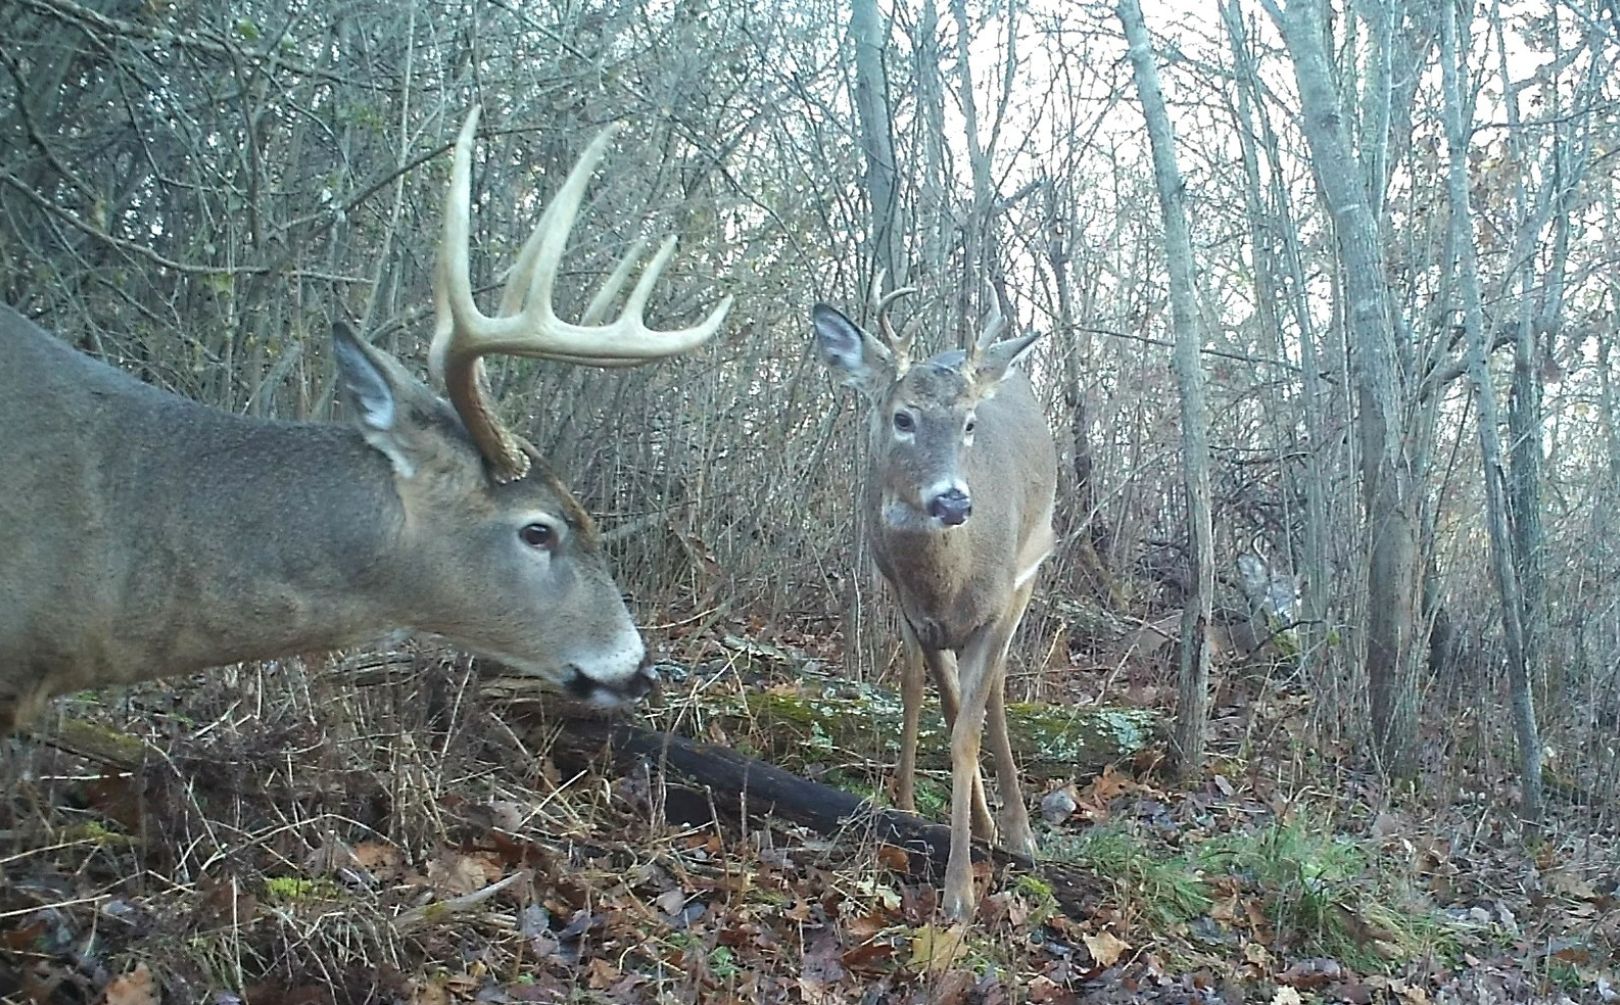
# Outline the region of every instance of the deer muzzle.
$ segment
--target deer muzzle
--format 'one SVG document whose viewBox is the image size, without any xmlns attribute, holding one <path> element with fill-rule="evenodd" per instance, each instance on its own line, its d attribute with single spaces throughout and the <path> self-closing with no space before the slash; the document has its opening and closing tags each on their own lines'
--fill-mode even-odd
<svg viewBox="0 0 1620 1005">
<path fill-rule="evenodd" d="M 959 526 L 968 520 L 972 512 L 972 500 L 962 488 L 953 487 L 932 497 L 927 504 L 927 513 L 946 526 Z"/>
<path fill-rule="evenodd" d="M 568 666 L 562 685 L 564 691 L 572 698 L 599 708 L 617 708 L 633 704 L 643 698 L 653 689 L 657 679 L 655 672 L 647 660 L 634 673 L 620 680 L 606 681 L 589 676 L 577 666 Z"/>
</svg>

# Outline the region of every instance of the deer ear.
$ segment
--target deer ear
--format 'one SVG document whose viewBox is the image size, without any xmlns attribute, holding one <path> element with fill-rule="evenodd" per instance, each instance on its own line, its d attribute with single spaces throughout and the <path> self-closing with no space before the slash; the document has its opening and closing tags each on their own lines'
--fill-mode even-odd
<svg viewBox="0 0 1620 1005">
<path fill-rule="evenodd" d="M 1014 365 L 1018 363 L 1040 337 L 1041 333 L 1037 332 L 1028 335 L 998 342 L 984 349 L 974 370 L 973 381 L 977 387 L 988 389 L 1005 379 Z"/>
<path fill-rule="evenodd" d="M 367 344 L 346 323 L 339 321 L 333 324 L 333 347 L 344 399 L 354 411 L 362 434 L 369 444 L 387 456 L 399 477 L 410 478 L 418 470 L 429 432 L 413 416 L 421 413 L 419 398 L 431 398 L 431 394 L 388 354 Z"/>
<path fill-rule="evenodd" d="M 887 380 L 886 362 L 874 350 L 874 344 L 862 329 L 841 312 L 830 306 L 818 303 L 812 309 L 811 316 L 818 351 L 822 361 L 839 375 L 843 383 L 870 394 L 879 383 Z"/>
</svg>

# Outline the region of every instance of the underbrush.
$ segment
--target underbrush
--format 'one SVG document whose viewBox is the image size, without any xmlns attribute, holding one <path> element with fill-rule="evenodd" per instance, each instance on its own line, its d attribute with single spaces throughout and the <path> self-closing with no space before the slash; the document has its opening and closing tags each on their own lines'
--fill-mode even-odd
<svg viewBox="0 0 1620 1005">
<path fill-rule="evenodd" d="M 408 654 L 335 672 L 241 669 L 172 688 L 136 688 L 111 708 L 71 699 L 60 706 L 87 730 L 47 727 L 51 743 L 13 744 L 0 767 L 0 999 L 145 1005 L 158 1000 L 281 1005 L 350 1002 L 802 1002 L 835 1003 L 1363 1001 L 1556 1001 L 1559 994 L 1601 1001 L 1616 939 L 1614 889 L 1599 878 L 1613 851 L 1573 821 L 1527 848 L 1498 819 L 1385 795 L 1373 779 L 1336 766 L 1333 783 L 1272 792 L 1275 760 L 1247 740 L 1259 732 L 1295 745 L 1301 704 L 1292 694 L 1247 696 L 1246 717 L 1226 715 L 1221 769 L 1182 789 L 1160 779 L 1150 755 L 1089 778 L 1031 779 L 1031 804 L 1061 789 L 1072 798 L 1041 827 L 1042 856 L 1097 880 L 1081 909 L 1064 907 L 1048 871 L 982 867 L 980 916 L 970 927 L 943 924 L 928 861 L 878 842 L 859 820 L 833 836 L 672 810 L 668 783 L 653 765 L 627 773 L 559 754 L 556 721 L 496 698 L 463 668 Z M 693 675 L 653 713 L 662 725 L 763 754 L 782 744 L 766 722 L 736 717 L 740 695 L 768 685 L 725 662 Z M 801 746 L 795 768 L 884 800 L 890 766 L 855 755 L 830 738 Z M 925 815 L 946 809 L 924 781 Z"/>
</svg>

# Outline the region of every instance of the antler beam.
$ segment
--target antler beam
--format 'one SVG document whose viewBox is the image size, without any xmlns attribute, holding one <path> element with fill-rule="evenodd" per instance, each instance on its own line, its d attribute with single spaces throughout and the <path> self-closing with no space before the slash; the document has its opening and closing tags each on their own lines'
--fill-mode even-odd
<svg viewBox="0 0 1620 1005">
<path fill-rule="evenodd" d="M 728 295 L 700 325 L 660 332 L 647 326 L 644 311 L 655 284 L 675 251 L 675 237 L 666 238 L 629 295 L 619 316 L 609 323 L 597 323 L 626 281 L 644 245 L 638 240 L 592 300 L 580 325 L 561 320 L 555 313 L 552 299 L 555 280 L 592 171 L 601 159 L 615 129 L 610 125 L 591 142 L 551 201 L 524 246 L 506 284 L 497 316 L 484 315 L 473 301 L 470 276 L 470 218 L 472 149 L 480 112 L 476 106 L 467 116 L 455 146 L 435 287 L 436 323 L 429 364 L 498 479 L 507 482 L 527 474 L 530 457 L 519 440 L 499 422 L 481 384 L 481 357 L 492 354 L 524 356 L 599 367 L 633 366 L 689 351 L 711 338 L 720 328 L 734 300 Z"/>
</svg>

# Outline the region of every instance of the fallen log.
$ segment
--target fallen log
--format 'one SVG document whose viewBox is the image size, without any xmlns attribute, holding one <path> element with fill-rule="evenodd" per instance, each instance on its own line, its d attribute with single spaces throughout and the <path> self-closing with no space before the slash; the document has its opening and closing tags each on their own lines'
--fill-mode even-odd
<svg viewBox="0 0 1620 1005">
<path fill-rule="evenodd" d="M 628 722 L 585 718 L 567 718 L 553 722 L 562 732 L 551 733 L 551 754 L 564 767 L 578 769 L 605 754 L 619 771 L 653 768 L 678 788 L 694 788 L 699 798 L 683 801 L 707 820 L 706 806 L 749 822 L 790 821 L 826 836 L 846 836 L 853 830 L 864 830 L 879 841 L 905 850 L 913 873 L 935 879 L 942 877 L 949 853 L 950 829 L 909 813 L 877 806 L 862 797 L 794 774 L 721 745 L 702 743 L 676 735 L 647 729 Z M 1040 862 L 1007 850 L 974 841 L 973 859 L 1034 874 L 1047 884 L 1063 913 L 1079 919 L 1091 913 L 1107 885 L 1090 873 L 1068 864 Z"/>
<path fill-rule="evenodd" d="M 732 714 L 723 706 L 704 709 L 706 716 L 729 729 L 759 738 L 772 760 L 793 765 L 808 763 L 830 750 L 872 763 L 896 763 L 902 731 L 902 709 L 898 695 L 879 688 L 842 682 L 819 692 L 803 685 L 750 692 L 742 696 L 743 708 Z M 1147 709 L 1014 702 L 1006 707 L 1009 736 L 1019 767 L 1026 776 L 1044 780 L 1089 777 L 1145 748 L 1161 725 L 1163 717 Z M 948 770 L 949 734 L 936 698 L 925 702 L 919 730 L 918 765 L 925 770 Z"/>
</svg>

